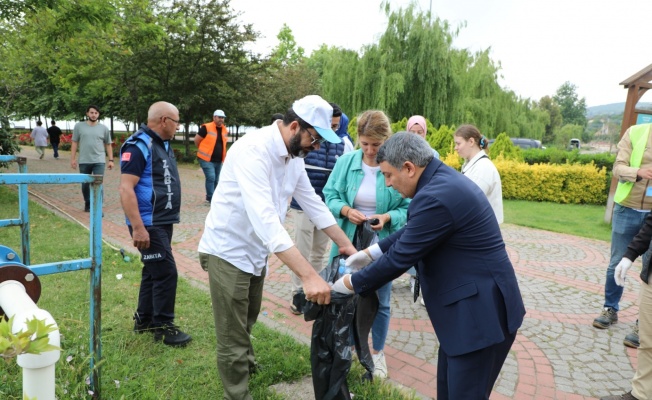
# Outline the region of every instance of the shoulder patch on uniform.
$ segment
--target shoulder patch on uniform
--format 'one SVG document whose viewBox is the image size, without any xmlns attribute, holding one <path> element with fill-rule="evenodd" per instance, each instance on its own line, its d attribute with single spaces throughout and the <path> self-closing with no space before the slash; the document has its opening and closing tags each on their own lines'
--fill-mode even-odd
<svg viewBox="0 0 652 400">
<path fill-rule="evenodd" d="M 121 157 L 121 161 L 127 162 L 130 161 L 131 153 L 129 152 L 124 152 Z"/>
</svg>

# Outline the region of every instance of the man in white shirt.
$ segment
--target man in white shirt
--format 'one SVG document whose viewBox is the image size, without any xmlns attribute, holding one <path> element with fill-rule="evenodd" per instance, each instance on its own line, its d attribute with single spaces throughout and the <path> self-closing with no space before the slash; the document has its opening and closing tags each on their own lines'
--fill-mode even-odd
<svg viewBox="0 0 652 400">
<path fill-rule="evenodd" d="M 208 271 L 217 339 L 217 364 L 226 399 L 251 399 L 248 389 L 249 375 L 255 371 L 255 361 L 250 334 L 261 308 L 263 287 L 269 253 L 273 253 L 301 279 L 307 300 L 322 304 L 330 303 L 330 287 L 318 274 L 296 248 L 283 225 L 290 197 L 294 197 L 314 224 L 339 245 L 341 253 L 350 255 L 356 252 L 354 247 L 312 187 L 306 173 L 303 159 L 310 151 L 318 149 L 322 142 L 340 143 L 340 139 L 331 128 L 333 108 L 319 96 L 312 95 L 296 101 L 281 121 L 276 121 L 253 134 L 246 135 L 232 146 L 227 154 L 198 248 L 202 267 Z"/>
</svg>

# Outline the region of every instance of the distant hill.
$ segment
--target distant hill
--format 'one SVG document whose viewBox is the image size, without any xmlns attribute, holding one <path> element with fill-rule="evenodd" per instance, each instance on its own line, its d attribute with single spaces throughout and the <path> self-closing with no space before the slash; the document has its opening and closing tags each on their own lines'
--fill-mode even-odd
<svg viewBox="0 0 652 400">
<path fill-rule="evenodd" d="M 587 119 L 597 115 L 615 115 L 624 113 L 625 103 L 623 102 L 620 103 L 615 103 L 609 104 L 590 107 L 587 107 Z M 652 109 L 652 103 L 640 103 L 638 108 L 648 109 Z"/>
</svg>

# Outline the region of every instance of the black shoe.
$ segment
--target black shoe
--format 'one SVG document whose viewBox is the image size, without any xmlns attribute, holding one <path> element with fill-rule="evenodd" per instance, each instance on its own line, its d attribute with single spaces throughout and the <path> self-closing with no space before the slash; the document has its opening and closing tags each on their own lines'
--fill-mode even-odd
<svg viewBox="0 0 652 400">
<path fill-rule="evenodd" d="M 626 335 L 624 339 L 623 344 L 628 347 L 634 348 L 638 348 L 640 346 L 639 335 L 639 331 L 638 320 L 637 320 L 634 328 L 633 331 Z"/>
<path fill-rule="evenodd" d="M 305 295 L 303 291 L 298 292 L 293 295 L 292 303 L 290 307 L 292 313 L 296 315 L 300 315 L 303 314 L 303 309 L 307 301 L 306 300 Z"/>
<path fill-rule="evenodd" d="M 166 324 L 162 326 L 155 328 L 154 337 L 154 341 L 159 341 L 162 339 L 164 344 L 170 346 L 175 347 L 179 347 L 184 346 L 192 340 L 191 336 L 181 331 L 178 327 L 173 324 Z"/>
<path fill-rule="evenodd" d="M 610 307 L 605 307 L 601 314 L 596 318 L 595 318 L 593 322 L 593 326 L 600 329 L 605 329 L 614 324 L 618 321 L 618 316 L 616 310 Z"/>
<path fill-rule="evenodd" d="M 147 332 L 154 332 L 154 331 L 151 327 L 151 319 L 145 319 L 140 317 L 138 313 L 135 313 L 133 317 L 134 321 L 134 327 L 133 329 L 135 333 L 141 334 Z"/>
<path fill-rule="evenodd" d="M 90 205 L 85 205 L 84 210 L 84 212 L 90 212 Z"/>
</svg>

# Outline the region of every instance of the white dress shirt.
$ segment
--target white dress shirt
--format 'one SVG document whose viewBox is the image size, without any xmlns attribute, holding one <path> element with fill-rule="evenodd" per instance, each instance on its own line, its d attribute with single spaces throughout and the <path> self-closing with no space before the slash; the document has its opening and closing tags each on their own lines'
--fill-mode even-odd
<svg viewBox="0 0 652 400">
<path fill-rule="evenodd" d="M 219 182 L 211 203 L 211 207 L 206 219 L 204 232 L 199 243 L 198 251 L 220 257 L 245 272 L 260 276 L 267 263 L 268 254 L 285 251 L 294 245 L 290 236 L 283 226 L 290 198 L 294 197 L 315 226 L 320 230 L 336 224 L 335 219 L 312 187 L 306 172 L 303 158 L 291 158 L 278 127 L 281 121 L 276 121 L 271 125 L 247 134 L 232 145 L 227 154 L 220 175 Z"/>
<path fill-rule="evenodd" d="M 503 223 L 503 213 L 502 190 L 500 175 L 494 165 L 482 149 L 471 159 L 463 165 L 461 170 L 463 174 L 479 186 L 487 197 L 499 224 Z"/>
</svg>

